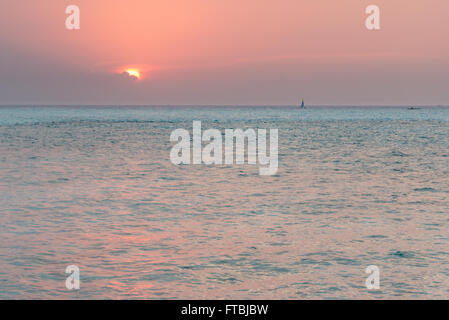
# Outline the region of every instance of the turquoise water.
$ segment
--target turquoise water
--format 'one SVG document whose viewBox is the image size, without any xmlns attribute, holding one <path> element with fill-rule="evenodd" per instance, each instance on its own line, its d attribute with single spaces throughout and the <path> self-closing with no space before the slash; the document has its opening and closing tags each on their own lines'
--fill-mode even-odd
<svg viewBox="0 0 449 320">
<path fill-rule="evenodd" d="M 0 107 L 0 298 L 70 298 L 222 299 L 401 298 L 424 299 L 449 297 L 449 108 L 426 108 L 415 110 L 405 108 L 309 108 L 301 111 L 294 108 L 179 107 Z M 193 120 L 201 120 L 204 128 L 277 128 L 279 132 L 279 170 L 275 176 L 259 176 L 258 166 L 242 165 L 173 165 L 170 161 L 170 133 L 177 128 L 191 129 Z M 65 288 L 65 267 L 73 264 L 80 268 L 81 290 L 71 292 Z M 365 267 L 376 264 L 381 270 L 379 290 L 367 290 Z"/>
</svg>

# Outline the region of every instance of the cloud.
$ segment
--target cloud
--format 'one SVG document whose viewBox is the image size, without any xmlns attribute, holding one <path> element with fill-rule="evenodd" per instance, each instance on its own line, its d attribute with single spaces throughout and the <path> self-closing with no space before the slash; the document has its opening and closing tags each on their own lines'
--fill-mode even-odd
<svg viewBox="0 0 449 320">
<path fill-rule="evenodd" d="M 121 73 L 116 73 L 115 75 L 119 77 L 121 79 L 136 81 L 139 79 L 135 76 L 129 74 L 125 71 Z"/>
</svg>

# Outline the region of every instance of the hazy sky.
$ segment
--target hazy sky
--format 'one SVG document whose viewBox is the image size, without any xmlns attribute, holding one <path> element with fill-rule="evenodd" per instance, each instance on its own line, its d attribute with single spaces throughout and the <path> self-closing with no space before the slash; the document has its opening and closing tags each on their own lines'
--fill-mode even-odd
<svg viewBox="0 0 449 320">
<path fill-rule="evenodd" d="M 449 0 L 443 0 L 150 0 L 38 0 L 0 0 L 0 104 L 260 104 L 264 105 L 295 104 L 303 96 L 309 104 L 369 105 L 440 104 L 449 105 Z M 365 9 L 370 3 L 380 6 L 381 31 L 370 31 L 365 28 Z M 65 28 L 66 5 L 77 4 L 81 11 L 81 30 L 70 31 Z M 129 66 L 139 69 L 143 79 L 137 80 L 120 74 Z"/>
</svg>

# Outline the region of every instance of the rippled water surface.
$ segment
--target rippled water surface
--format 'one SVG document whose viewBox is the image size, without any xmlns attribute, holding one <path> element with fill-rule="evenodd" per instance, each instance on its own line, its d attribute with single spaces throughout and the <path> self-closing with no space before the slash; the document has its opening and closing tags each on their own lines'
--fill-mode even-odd
<svg viewBox="0 0 449 320">
<path fill-rule="evenodd" d="M 1 107 L 0 113 L 0 298 L 95 298 L 135 298 L 158 299 L 174 298 L 279 299 L 342 298 L 449 298 L 449 109 L 435 108 L 412 110 L 405 108 L 311 108 L 301 111 L 293 108 L 145 107 Z M 279 170 L 275 176 L 259 176 L 257 166 L 247 165 L 174 165 L 169 161 L 170 133 L 177 128 L 192 129 L 192 120 L 201 120 L 204 128 L 279 128 Z M 365 267 L 376 264 L 381 270 L 381 290 L 368 291 L 365 286 Z M 81 290 L 67 291 L 65 268 L 72 263 L 80 267 Z"/>
</svg>

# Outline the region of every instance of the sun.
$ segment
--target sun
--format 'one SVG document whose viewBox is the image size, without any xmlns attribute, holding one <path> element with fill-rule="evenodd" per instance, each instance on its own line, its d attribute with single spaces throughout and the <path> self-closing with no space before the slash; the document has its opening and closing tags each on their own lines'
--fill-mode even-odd
<svg viewBox="0 0 449 320">
<path fill-rule="evenodd" d="M 135 69 L 126 69 L 125 71 L 129 76 L 134 77 L 138 79 L 140 79 L 141 78 L 139 70 Z"/>
</svg>

